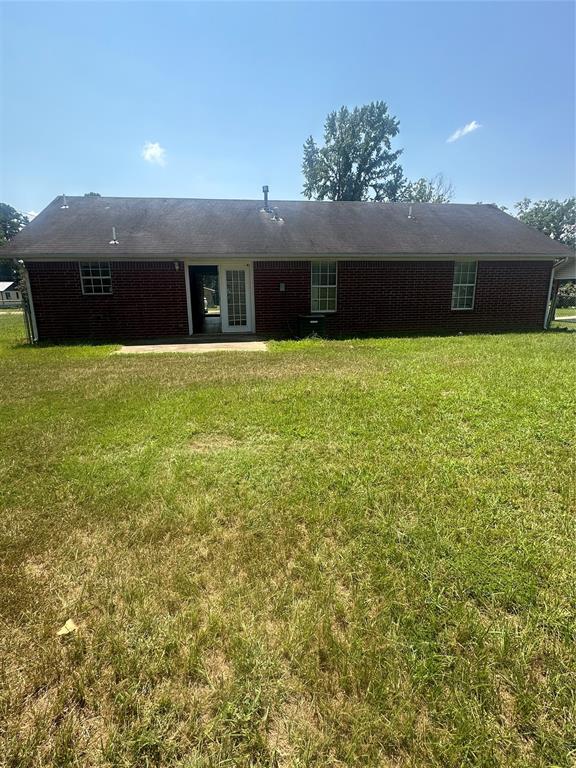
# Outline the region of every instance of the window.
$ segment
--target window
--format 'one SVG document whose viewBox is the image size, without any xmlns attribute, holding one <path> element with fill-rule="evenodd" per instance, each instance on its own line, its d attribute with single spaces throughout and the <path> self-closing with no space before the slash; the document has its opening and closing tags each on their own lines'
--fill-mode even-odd
<svg viewBox="0 0 576 768">
<path fill-rule="evenodd" d="M 311 308 L 312 312 L 332 312 L 336 311 L 337 284 L 337 262 L 312 262 L 311 277 Z"/>
<path fill-rule="evenodd" d="M 247 313 L 245 275 L 245 270 L 240 270 L 226 269 L 226 275 L 228 322 L 228 326 L 247 326 Z"/>
<path fill-rule="evenodd" d="M 477 262 L 455 262 L 454 269 L 452 296 L 452 310 L 473 310 L 474 304 L 477 266 Z"/>
<path fill-rule="evenodd" d="M 5 298 L 8 300 L 12 299 L 11 298 L 11 293 L 10 291 L 6 291 L 5 294 Z"/>
<path fill-rule="evenodd" d="M 111 271 L 109 262 L 81 262 L 80 267 L 82 290 L 83 294 L 91 295 L 112 294 Z"/>
</svg>

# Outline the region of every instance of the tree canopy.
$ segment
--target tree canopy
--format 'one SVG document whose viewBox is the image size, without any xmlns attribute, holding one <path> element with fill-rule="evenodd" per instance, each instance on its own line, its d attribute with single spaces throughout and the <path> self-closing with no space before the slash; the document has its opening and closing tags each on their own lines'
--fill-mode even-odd
<svg viewBox="0 0 576 768">
<path fill-rule="evenodd" d="M 562 201 L 550 199 L 533 202 L 527 197 L 515 204 L 518 218 L 525 223 L 543 232 L 553 239 L 558 240 L 576 249 L 576 197 L 571 197 Z"/>
<path fill-rule="evenodd" d="M 324 145 L 319 147 L 311 135 L 305 142 L 302 167 L 305 181 L 303 192 L 308 199 L 326 200 L 426 202 L 447 203 L 453 198 L 453 187 L 441 174 L 429 179 L 423 177 L 413 182 L 407 179 L 399 162 L 403 149 L 392 150 L 392 139 L 399 134 L 399 120 L 389 113 L 386 102 L 377 101 L 351 110 L 344 106 L 328 115 L 324 127 Z"/>
<path fill-rule="evenodd" d="M 25 225 L 29 223 L 28 217 L 18 211 L 11 206 L 5 203 L 0 203 L 0 242 L 8 241 L 18 233 Z"/>
<path fill-rule="evenodd" d="M 446 180 L 442 174 L 439 174 L 429 179 L 423 177 L 413 182 L 405 180 L 399 189 L 396 200 L 400 202 L 429 203 L 447 203 L 451 201 L 454 194 L 454 190 L 452 184 Z"/>
<path fill-rule="evenodd" d="M 389 113 L 385 101 L 377 101 L 351 110 L 344 106 L 328 115 L 324 128 L 324 146 L 319 147 L 311 136 L 305 141 L 302 167 L 305 179 L 303 193 L 308 199 L 329 200 L 376 200 L 395 199 L 403 178 L 402 168 L 397 162 L 402 150 L 391 150 L 391 140 L 399 133 L 399 121 Z"/>
<path fill-rule="evenodd" d="M 19 212 L 11 206 L 5 203 L 0 203 L 0 247 L 4 245 L 22 229 L 25 225 L 29 223 L 28 217 Z M 0 259 L 0 278 L 4 280 L 17 280 L 17 272 L 14 263 L 11 259 Z"/>
</svg>

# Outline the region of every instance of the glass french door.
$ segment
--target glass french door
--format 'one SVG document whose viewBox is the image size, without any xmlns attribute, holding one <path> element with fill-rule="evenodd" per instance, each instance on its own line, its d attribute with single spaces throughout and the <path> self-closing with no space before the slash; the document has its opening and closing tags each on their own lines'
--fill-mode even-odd
<svg viewBox="0 0 576 768">
<path fill-rule="evenodd" d="M 220 284 L 222 331 L 226 333 L 242 332 L 247 334 L 253 330 L 251 282 L 250 267 L 246 265 L 222 265 L 220 269 Z"/>
</svg>

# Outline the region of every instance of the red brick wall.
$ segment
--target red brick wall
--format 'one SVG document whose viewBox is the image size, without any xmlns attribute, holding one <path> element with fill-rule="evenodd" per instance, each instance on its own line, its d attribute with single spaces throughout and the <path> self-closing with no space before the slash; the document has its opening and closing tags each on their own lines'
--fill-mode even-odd
<svg viewBox="0 0 576 768">
<path fill-rule="evenodd" d="M 309 261 L 293 261 L 289 262 L 254 262 L 255 326 L 257 333 L 284 336 L 296 336 L 298 329 L 298 314 L 310 314 L 310 283 L 311 277 Z M 286 288 L 285 292 L 279 291 L 279 285 L 283 282 Z"/>
<path fill-rule="evenodd" d="M 549 285 L 551 261 L 478 261 L 475 309 L 471 311 L 451 311 L 453 261 L 417 262 L 341 261 L 338 265 L 338 311 L 327 316 L 327 332 L 332 335 L 440 331 L 491 331 L 542 328 Z M 54 341 L 92 339 L 109 340 L 187 336 L 188 327 L 184 264 L 177 271 L 173 262 L 111 262 L 113 294 L 109 296 L 86 296 L 82 294 L 78 262 L 27 262 L 40 340 Z M 254 262 L 255 310 L 255 329 L 257 333 L 274 336 L 289 336 L 297 334 L 297 315 L 310 313 L 310 261 Z M 279 291 L 280 282 L 286 283 L 286 292 Z"/>
<path fill-rule="evenodd" d="M 334 335 L 377 332 L 490 331 L 542 328 L 549 286 L 551 261 L 478 261 L 475 307 L 472 311 L 451 311 L 451 297 L 454 262 L 450 261 L 435 262 L 417 261 L 343 261 L 338 263 L 338 310 L 326 316 L 327 333 Z M 255 262 L 254 269 L 256 331 L 263 334 L 290 335 L 297 329 L 297 315 L 310 313 L 310 262 Z M 278 288 L 280 282 L 286 282 L 286 291 L 283 295 Z"/>
<path fill-rule="evenodd" d="M 84 339 L 107 340 L 184 336 L 188 335 L 187 303 L 185 285 L 185 272 L 183 263 L 177 271 L 173 262 L 111 262 L 113 295 L 82 295 L 78 262 L 27 262 L 39 337 L 40 341 L 80 340 Z"/>
</svg>

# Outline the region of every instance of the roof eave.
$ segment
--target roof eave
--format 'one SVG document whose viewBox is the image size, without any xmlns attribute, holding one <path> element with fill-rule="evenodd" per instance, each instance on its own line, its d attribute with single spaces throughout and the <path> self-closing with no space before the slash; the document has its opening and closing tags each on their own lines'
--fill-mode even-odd
<svg viewBox="0 0 576 768">
<path fill-rule="evenodd" d="M 372 252 L 315 252 L 311 251 L 291 252 L 257 252 L 253 251 L 219 252 L 186 252 L 154 253 L 108 252 L 104 251 L 93 253 L 29 253 L 13 254 L 13 258 L 17 257 L 25 262 L 36 261 L 79 261 L 83 260 L 108 261 L 194 261 L 210 259 L 222 261 L 226 260 L 247 259 L 259 261 L 287 261 L 320 259 L 351 260 L 378 260 L 387 261 L 410 260 L 428 260 L 435 261 L 460 259 L 481 260 L 516 260 L 521 261 L 546 260 L 555 261 L 566 256 L 565 252 L 545 253 L 503 252 L 396 252 L 392 253 Z"/>
</svg>

